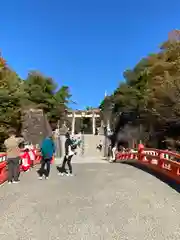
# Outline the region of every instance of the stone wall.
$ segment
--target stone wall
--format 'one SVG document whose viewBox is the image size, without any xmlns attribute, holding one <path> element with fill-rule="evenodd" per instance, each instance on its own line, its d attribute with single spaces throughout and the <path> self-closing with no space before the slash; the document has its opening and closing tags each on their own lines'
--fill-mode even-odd
<svg viewBox="0 0 180 240">
<path fill-rule="evenodd" d="M 22 135 L 24 136 L 25 140 L 33 143 L 34 144 L 39 144 L 42 140 L 43 138 L 52 133 L 52 130 L 46 116 L 41 109 L 30 109 L 26 111 L 24 111 L 22 125 Z"/>
</svg>

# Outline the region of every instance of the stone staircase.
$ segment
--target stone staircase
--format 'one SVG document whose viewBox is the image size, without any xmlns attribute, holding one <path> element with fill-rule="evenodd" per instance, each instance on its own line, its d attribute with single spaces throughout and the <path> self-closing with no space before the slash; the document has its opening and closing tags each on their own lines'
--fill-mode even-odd
<svg viewBox="0 0 180 240">
<path fill-rule="evenodd" d="M 72 161 L 72 163 L 107 163 L 107 161 L 104 161 L 103 158 L 104 151 L 103 148 L 101 152 L 100 152 L 96 149 L 97 145 L 102 141 L 103 144 L 104 142 L 104 136 L 102 135 L 98 135 L 86 134 L 81 136 L 82 138 L 83 144 L 82 142 L 82 147 L 77 149 L 77 155 L 73 156 Z M 60 157 L 56 157 L 56 164 L 61 164 L 63 159 L 63 157 L 59 158 Z M 78 135 L 74 138 L 79 137 L 79 135 Z"/>
<path fill-rule="evenodd" d="M 99 144 L 101 140 L 103 144 L 103 136 L 99 135 L 86 134 L 82 137 L 84 141 L 84 154 L 81 154 L 85 157 L 99 157 L 103 154 L 99 152 L 96 148 L 98 144 Z"/>
<path fill-rule="evenodd" d="M 101 152 L 96 149 L 97 145 L 102 141 L 102 144 L 104 140 L 104 136 L 100 135 L 99 135 L 86 134 L 82 136 L 82 142 L 83 140 L 82 147 L 83 148 L 80 148 L 77 154 L 73 157 L 72 162 L 77 163 L 83 163 L 88 162 L 86 163 L 95 162 L 102 162 L 103 154 L 103 148 Z"/>
</svg>

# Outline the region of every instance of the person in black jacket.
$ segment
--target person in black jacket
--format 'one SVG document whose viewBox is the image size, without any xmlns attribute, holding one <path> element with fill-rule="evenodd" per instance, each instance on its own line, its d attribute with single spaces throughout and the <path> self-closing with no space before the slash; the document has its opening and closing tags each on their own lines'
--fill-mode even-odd
<svg viewBox="0 0 180 240">
<path fill-rule="evenodd" d="M 62 165 L 61 171 L 62 175 L 64 173 L 67 175 L 72 176 L 72 167 L 71 160 L 73 156 L 75 153 L 72 148 L 73 147 L 73 143 L 70 137 L 69 133 L 66 133 L 65 149 L 65 154 L 64 159 Z M 69 169 L 69 173 L 68 174 L 65 168 L 66 162 L 67 164 Z"/>
</svg>

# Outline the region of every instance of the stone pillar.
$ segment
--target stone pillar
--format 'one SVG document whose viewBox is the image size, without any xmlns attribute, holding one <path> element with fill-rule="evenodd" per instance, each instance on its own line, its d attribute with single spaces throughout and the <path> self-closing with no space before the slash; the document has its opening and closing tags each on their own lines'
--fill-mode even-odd
<svg viewBox="0 0 180 240">
<path fill-rule="evenodd" d="M 94 114 L 93 113 L 92 121 L 92 125 L 93 135 L 95 135 L 96 131 L 96 119 Z"/>
<path fill-rule="evenodd" d="M 74 135 L 75 131 L 75 113 L 73 113 L 72 120 L 72 126 L 71 131 L 71 135 Z"/>
<path fill-rule="evenodd" d="M 98 132 L 99 135 L 104 135 L 104 124 L 102 120 L 101 121 L 101 125 Z"/>
<path fill-rule="evenodd" d="M 60 133 L 59 129 L 56 129 L 54 135 L 54 140 L 56 148 L 55 154 L 55 158 L 60 158 L 61 156 L 62 151 L 61 150 L 61 144 L 60 137 Z"/>
<path fill-rule="evenodd" d="M 55 160 L 55 164 L 57 165 L 62 164 L 65 154 L 65 143 L 66 139 L 65 135 L 60 135 L 60 139 L 59 140 L 60 144 L 60 148 L 61 154 L 60 152 L 60 157 L 56 157 Z"/>
<path fill-rule="evenodd" d="M 61 127 L 62 128 L 57 129 L 55 133 L 55 143 L 56 147 L 55 160 L 55 164 L 58 165 L 62 163 L 65 153 L 65 143 L 66 139 L 65 134 L 67 133 L 68 129 L 65 122 L 64 123 Z"/>
<path fill-rule="evenodd" d="M 108 156 L 108 152 L 110 141 L 110 139 L 106 136 L 104 136 L 104 140 L 103 144 L 104 150 L 103 148 L 104 158 L 106 158 L 107 160 Z"/>
<path fill-rule="evenodd" d="M 110 122 L 108 118 L 107 123 L 107 131 L 110 131 Z"/>
</svg>

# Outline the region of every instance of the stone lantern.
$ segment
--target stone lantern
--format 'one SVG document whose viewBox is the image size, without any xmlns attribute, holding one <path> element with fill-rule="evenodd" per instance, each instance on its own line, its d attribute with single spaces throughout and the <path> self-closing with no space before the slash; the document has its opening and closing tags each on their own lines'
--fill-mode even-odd
<svg viewBox="0 0 180 240">
<path fill-rule="evenodd" d="M 104 140 L 104 157 L 108 158 L 108 147 L 110 143 L 109 136 L 109 135 L 111 131 L 111 124 L 110 120 L 111 122 L 112 110 L 112 103 L 109 97 L 106 97 L 104 101 L 104 105 L 102 110 L 102 114 L 104 125 L 104 137 L 105 135 Z"/>
</svg>

